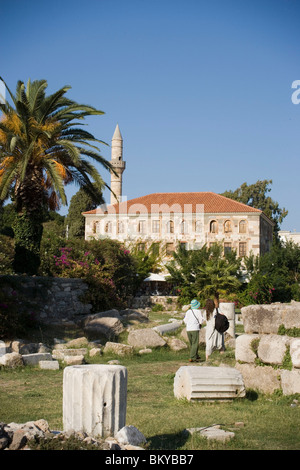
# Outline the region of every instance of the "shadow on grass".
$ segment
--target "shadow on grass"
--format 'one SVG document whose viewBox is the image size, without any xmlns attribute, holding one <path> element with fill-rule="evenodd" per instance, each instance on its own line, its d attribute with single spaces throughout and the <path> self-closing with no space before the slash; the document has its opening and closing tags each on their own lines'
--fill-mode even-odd
<svg viewBox="0 0 300 470">
<path fill-rule="evenodd" d="M 251 389 L 247 389 L 246 392 L 246 396 L 245 398 L 250 401 L 256 401 L 258 399 L 259 395 L 256 391 Z"/>
<path fill-rule="evenodd" d="M 174 434 L 164 434 L 152 436 L 147 439 L 148 447 L 147 445 L 147 450 L 174 450 L 179 449 L 184 446 L 189 437 L 189 433 L 181 431 Z"/>
</svg>

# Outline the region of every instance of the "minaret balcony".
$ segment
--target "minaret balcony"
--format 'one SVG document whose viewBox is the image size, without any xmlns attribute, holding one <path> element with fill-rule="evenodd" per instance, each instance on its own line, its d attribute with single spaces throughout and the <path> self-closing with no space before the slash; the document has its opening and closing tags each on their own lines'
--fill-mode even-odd
<svg viewBox="0 0 300 470">
<path fill-rule="evenodd" d="M 113 168 L 124 169 L 125 169 L 126 163 L 126 162 L 122 160 L 118 161 L 120 160 L 111 160 L 110 163 L 111 164 Z"/>
</svg>

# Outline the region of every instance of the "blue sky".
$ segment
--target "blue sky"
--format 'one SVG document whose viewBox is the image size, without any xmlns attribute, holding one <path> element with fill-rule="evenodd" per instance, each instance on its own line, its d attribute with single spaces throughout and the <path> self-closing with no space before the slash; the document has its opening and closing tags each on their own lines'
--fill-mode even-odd
<svg viewBox="0 0 300 470">
<path fill-rule="evenodd" d="M 88 119 L 88 130 L 110 145 L 114 130 L 118 122 L 124 141 L 124 159 L 127 165 L 123 177 L 123 194 L 129 199 L 154 192 L 205 191 L 221 192 L 264 179 L 273 180 L 270 196 L 290 212 L 280 228 L 300 231 L 300 106 L 292 103 L 292 83 L 300 78 L 300 0 L 85 0 L 54 0 L 50 2 L 42 0 L 0 0 L 1 36 L 0 73 L 13 91 L 18 80 L 47 78 L 49 93 L 67 84 L 72 86 L 69 96 L 79 102 L 92 105 L 104 111 L 105 115 Z M 110 147 L 102 146 L 102 155 L 110 161 Z M 108 185 L 111 178 L 106 170 L 98 168 Z M 68 190 L 69 200 L 79 188 L 71 186 Z M 67 206 L 60 213 L 67 214 Z"/>
</svg>

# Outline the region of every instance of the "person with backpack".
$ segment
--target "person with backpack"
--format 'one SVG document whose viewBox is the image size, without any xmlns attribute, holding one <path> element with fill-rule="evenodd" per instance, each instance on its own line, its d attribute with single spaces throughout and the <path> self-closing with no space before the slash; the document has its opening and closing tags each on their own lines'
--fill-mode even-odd
<svg viewBox="0 0 300 470">
<path fill-rule="evenodd" d="M 225 349 L 224 340 L 224 332 L 228 328 L 227 323 L 228 322 L 227 317 L 218 311 L 218 307 L 216 307 L 215 302 L 211 299 L 207 299 L 205 304 L 206 316 L 206 359 L 207 361 L 212 352 L 216 349 L 223 353 Z M 217 315 L 219 321 L 219 315 L 222 321 L 219 323 L 226 323 L 226 325 L 219 328 L 216 323 L 216 319 Z"/>
<path fill-rule="evenodd" d="M 200 309 L 200 303 L 197 299 L 193 299 L 190 305 L 190 309 L 188 309 L 185 315 L 184 320 L 186 327 L 187 334 L 190 345 L 190 355 L 189 362 L 196 362 L 200 360 L 200 357 L 198 356 L 199 340 L 199 333 L 203 319 Z"/>
</svg>

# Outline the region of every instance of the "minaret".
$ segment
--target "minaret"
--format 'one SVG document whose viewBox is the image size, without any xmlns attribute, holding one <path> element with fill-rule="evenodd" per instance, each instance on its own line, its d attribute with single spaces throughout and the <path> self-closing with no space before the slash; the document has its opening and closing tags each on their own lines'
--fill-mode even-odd
<svg viewBox="0 0 300 470">
<path fill-rule="evenodd" d="M 112 138 L 111 155 L 111 160 L 110 162 L 114 170 L 118 176 L 111 172 L 111 204 L 121 202 L 122 194 L 122 174 L 125 169 L 126 163 L 123 159 L 123 141 L 122 136 L 120 132 L 119 126 L 117 123 L 114 134 Z"/>
</svg>

